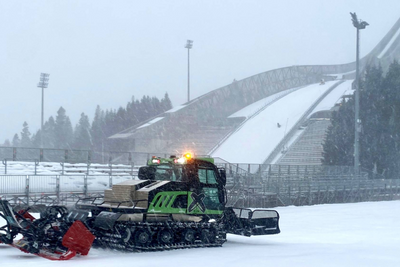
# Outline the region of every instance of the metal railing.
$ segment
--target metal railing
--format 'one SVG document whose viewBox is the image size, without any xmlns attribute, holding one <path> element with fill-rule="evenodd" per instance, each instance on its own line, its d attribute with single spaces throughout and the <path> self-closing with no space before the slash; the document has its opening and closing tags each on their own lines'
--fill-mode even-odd
<svg viewBox="0 0 400 267">
<path fill-rule="evenodd" d="M 360 175 L 354 176 L 354 167 L 350 166 L 283 165 L 230 164 L 227 169 L 228 181 L 227 187 L 228 193 L 228 205 L 232 206 L 249 207 L 271 207 L 283 205 L 305 205 L 329 203 L 355 202 L 400 199 L 400 179 L 386 179 L 381 175 L 365 170 Z M 258 171 L 254 172 L 250 172 L 245 175 L 242 174 L 245 169 Z"/>
<path fill-rule="evenodd" d="M 27 205 L 40 203 L 41 204 L 57 204 L 62 202 L 70 196 L 74 196 L 74 198 L 85 197 L 89 195 L 96 194 L 103 195 L 105 189 L 111 188 L 114 183 L 118 183 L 136 178 L 136 176 L 121 176 L 99 175 L 75 175 L 71 176 L 63 175 L 5 175 L 0 177 L 0 198 L 13 200 L 14 204 L 23 204 Z"/>
<path fill-rule="evenodd" d="M 83 163 L 47 162 L 49 163 L 40 162 L 36 160 L 32 161 L 9 161 L 6 159 L 2 161 L 3 166 L 0 165 L 0 175 L 20 175 L 21 173 L 25 175 L 48 175 L 48 173 L 57 175 L 102 175 L 128 175 L 132 176 L 137 174 L 138 170 L 138 167 L 133 165 L 133 161 L 131 165 L 121 164 L 93 164 L 89 162 Z"/>
<path fill-rule="evenodd" d="M 242 207 L 271 207 L 283 205 L 306 205 L 328 203 L 335 203 L 400 199 L 400 179 L 388 179 L 364 170 L 361 175 L 355 176 L 353 166 L 317 166 L 269 165 L 261 166 L 257 164 L 233 164 L 218 160 L 217 165 L 226 169 L 227 173 L 227 179 L 228 205 Z M 130 179 L 137 179 L 136 174 L 123 176 L 109 175 L 0 175 L 0 198 L 9 200 L 14 204 L 70 204 L 81 197 L 94 196 L 103 196 L 104 190 L 111 188 L 113 184 Z"/>
<path fill-rule="evenodd" d="M 65 149 L 43 148 L 15 147 L 0 147 L 0 159 L 4 162 L 5 160 L 10 161 L 26 161 L 49 162 L 81 163 L 87 163 L 85 162 L 107 164 L 109 163 L 114 164 L 126 164 L 145 165 L 148 160 L 153 156 L 168 157 L 171 153 L 161 152 L 138 152 L 116 151 L 101 151 L 87 150 Z"/>
</svg>

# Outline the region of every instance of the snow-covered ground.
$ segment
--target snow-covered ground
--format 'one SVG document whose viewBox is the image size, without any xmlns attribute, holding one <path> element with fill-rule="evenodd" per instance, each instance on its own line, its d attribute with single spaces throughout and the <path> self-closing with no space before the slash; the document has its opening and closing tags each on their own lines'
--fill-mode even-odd
<svg viewBox="0 0 400 267">
<path fill-rule="evenodd" d="M 286 134 L 298 121 L 309 108 L 322 95 L 337 81 L 326 82 L 324 85 L 316 84 L 310 85 L 287 94 L 277 101 L 272 103 L 261 112 L 247 121 L 239 130 L 234 133 L 212 153 L 212 156 L 221 158 L 229 162 L 233 162 L 237 163 L 242 162 L 260 164 L 264 161 Z M 337 86 L 342 88 L 342 92 L 347 91 L 343 88 L 348 88 L 349 81 Z M 240 110 L 235 114 L 242 114 Z M 336 97 L 333 103 L 341 96 Z M 277 127 L 278 122 L 282 127 Z M 261 100 L 260 105 L 263 104 Z"/>
<path fill-rule="evenodd" d="M 42 267 L 59 265 L 65 267 L 90 266 L 103 267 L 136 266 L 179 266 L 202 267 L 206 266 L 231 267 L 239 267 L 250 266 L 254 267 L 269 266 L 277 267 L 286 266 L 306 267 L 337 266 L 343 267 L 366 266 L 383 266 L 387 267 L 400 266 L 400 256 L 398 252 L 400 245 L 400 229 L 399 225 L 400 217 L 400 201 L 389 201 L 387 202 L 372 202 L 348 204 L 336 204 L 296 207 L 284 207 L 276 208 L 280 214 L 281 234 L 271 236 L 247 237 L 228 235 L 228 241 L 220 248 L 212 248 L 192 249 L 158 252 L 138 253 L 126 253 L 110 250 L 92 249 L 87 257 L 78 257 L 66 262 L 54 262 L 31 255 L 25 254 L 14 248 L 4 245 L 0 245 L 0 262 L 2 266 L 25 267 Z"/>
</svg>

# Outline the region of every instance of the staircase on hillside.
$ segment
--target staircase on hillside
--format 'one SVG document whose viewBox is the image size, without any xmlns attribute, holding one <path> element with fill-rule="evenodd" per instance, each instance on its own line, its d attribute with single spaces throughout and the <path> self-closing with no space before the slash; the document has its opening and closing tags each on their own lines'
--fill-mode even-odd
<svg viewBox="0 0 400 267">
<path fill-rule="evenodd" d="M 321 161 L 323 157 L 322 153 L 323 151 L 323 143 L 326 137 L 328 127 L 331 123 L 329 119 L 324 118 L 318 119 L 309 120 L 309 124 L 300 137 L 297 139 L 277 162 L 277 164 L 284 165 L 289 165 L 293 164 L 300 165 L 322 165 Z"/>
</svg>

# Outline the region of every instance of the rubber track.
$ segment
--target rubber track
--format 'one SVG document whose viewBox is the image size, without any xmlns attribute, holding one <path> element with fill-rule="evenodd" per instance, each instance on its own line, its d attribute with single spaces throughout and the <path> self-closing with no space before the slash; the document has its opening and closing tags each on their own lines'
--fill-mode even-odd
<svg viewBox="0 0 400 267">
<path fill-rule="evenodd" d="M 197 231 L 205 229 L 213 229 L 216 233 L 216 238 L 215 242 L 209 243 L 204 243 L 201 239 L 196 239 L 194 243 L 188 243 L 180 242 L 169 244 L 151 243 L 147 246 L 137 245 L 132 240 L 134 235 L 132 233 L 131 242 L 123 242 L 120 233 L 116 230 L 112 233 L 97 233 L 96 239 L 94 243 L 94 247 L 106 248 L 110 248 L 125 251 L 137 252 L 160 251 L 191 248 L 210 247 L 219 247 L 226 242 L 226 231 L 222 230 L 224 229 L 222 224 L 210 223 L 195 223 L 191 222 L 187 223 L 179 222 L 157 223 L 148 223 L 122 222 L 117 224 L 115 228 L 121 230 L 121 229 L 132 228 L 139 230 L 144 229 L 156 233 L 161 230 L 168 229 L 174 232 L 174 236 L 177 232 L 181 232 L 189 228 Z"/>
</svg>

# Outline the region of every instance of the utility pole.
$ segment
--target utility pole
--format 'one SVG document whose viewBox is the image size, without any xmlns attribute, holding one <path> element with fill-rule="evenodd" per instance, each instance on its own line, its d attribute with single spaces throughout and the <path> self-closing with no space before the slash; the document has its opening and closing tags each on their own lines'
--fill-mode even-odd
<svg viewBox="0 0 400 267">
<path fill-rule="evenodd" d="M 190 52 L 189 52 L 193 45 L 193 41 L 191 40 L 187 40 L 187 42 L 185 46 L 188 50 L 188 100 L 187 100 L 189 103 L 190 99 Z"/>
<path fill-rule="evenodd" d="M 355 176 L 358 176 L 360 173 L 360 160 L 359 137 L 361 130 L 361 122 L 359 118 L 359 114 L 360 106 L 359 108 L 360 96 L 360 85 L 359 62 L 359 31 L 366 28 L 369 24 L 366 22 L 358 19 L 356 13 L 351 13 L 353 25 L 356 29 L 357 34 L 356 35 L 356 77 L 355 100 L 355 132 L 354 155 L 354 168 Z"/>
<path fill-rule="evenodd" d="M 44 114 L 44 88 L 47 88 L 48 86 L 49 76 L 50 74 L 45 73 L 41 73 L 40 77 L 40 81 L 37 86 L 37 87 L 42 88 L 42 95 L 41 114 L 41 131 L 40 138 L 41 148 L 43 148 L 43 132 Z"/>
</svg>

